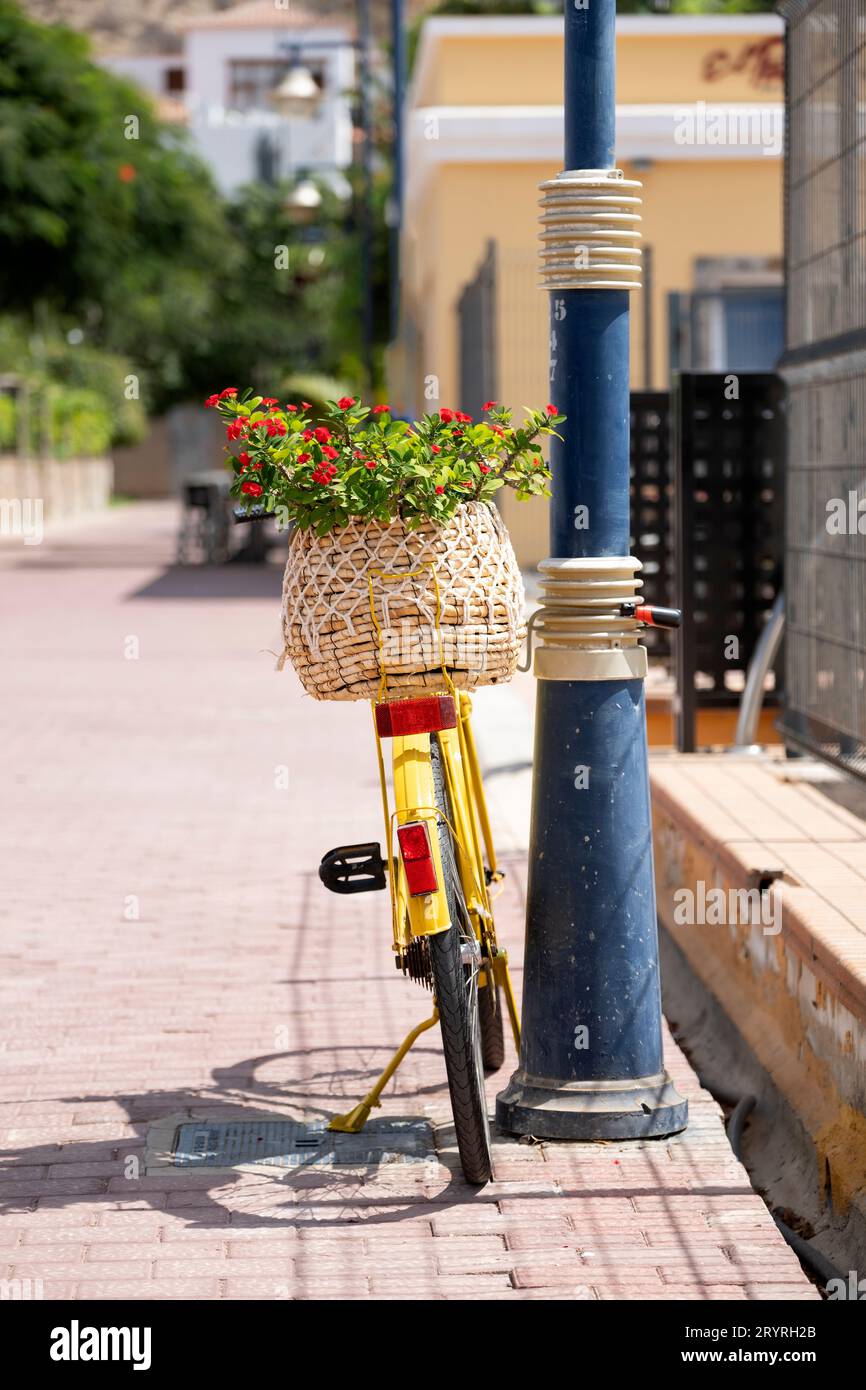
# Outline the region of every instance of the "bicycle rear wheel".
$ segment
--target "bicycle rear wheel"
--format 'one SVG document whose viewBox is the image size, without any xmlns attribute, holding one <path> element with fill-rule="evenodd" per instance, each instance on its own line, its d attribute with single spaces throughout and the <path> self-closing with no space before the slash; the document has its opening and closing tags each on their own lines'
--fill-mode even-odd
<svg viewBox="0 0 866 1390">
<path fill-rule="evenodd" d="M 439 1010 L 442 1039 L 458 1149 L 465 1178 L 471 1184 L 482 1185 L 492 1178 L 489 1125 L 484 1084 L 479 1003 L 478 975 L 481 962 L 479 943 L 474 933 L 456 863 L 449 824 L 453 822 L 438 736 L 431 735 L 431 763 L 437 807 L 441 814 L 439 822 L 439 840 L 451 928 L 428 938 L 436 1001 Z"/>
</svg>

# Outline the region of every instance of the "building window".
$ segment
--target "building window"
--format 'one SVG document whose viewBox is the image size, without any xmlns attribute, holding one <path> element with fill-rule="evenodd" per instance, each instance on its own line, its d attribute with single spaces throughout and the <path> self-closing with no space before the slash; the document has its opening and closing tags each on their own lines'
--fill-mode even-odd
<svg viewBox="0 0 866 1390">
<path fill-rule="evenodd" d="M 182 66 L 165 69 L 164 78 L 164 90 L 169 93 L 179 93 L 185 91 L 185 70 Z"/>
<path fill-rule="evenodd" d="M 270 109 L 270 95 L 292 66 L 284 60 L 232 60 L 229 64 L 229 107 L 234 110 L 244 111 Z M 322 65 L 307 61 L 304 57 L 303 63 L 321 90 L 325 87 L 324 69 Z"/>
</svg>

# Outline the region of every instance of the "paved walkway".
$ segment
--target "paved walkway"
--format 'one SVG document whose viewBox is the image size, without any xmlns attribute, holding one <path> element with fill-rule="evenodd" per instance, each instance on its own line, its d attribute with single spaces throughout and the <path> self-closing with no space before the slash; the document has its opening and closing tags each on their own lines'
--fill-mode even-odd
<svg viewBox="0 0 866 1390">
<path fill-rule="evenodd" d="M 41 1280 L 45 1298 L 806 1299 L 817 1297 L 727 1145 L 718 1110 L 672 1043 L 668 1063 L 692 1107 L 687 1135 L 638 1145 L 495 1143 L 496 1181 L 478 1193 L 460 1180 L 436 1034 L 412 1051 L 381 1113 L 431 1120 L 436 1155 L 421 1162 L 217 1173 L 144 1170 L 148 1128 L 165 1118 L 326 1117 L 360 1097 L 405 1030 L 425 1014 L 430 999 L 394 971 L 385 904 L 378 894 L 343 900 L 323 891 L 314 872 L 322 851 L 335 843 L 379 836 L 376 774 L 366 706 L 322 706 L 302 697 L 292 674 L 274 675 L 279 569 L 172 570 L 173 507 L 147 503 L 71 526 L 37 547 L 0 548 L 0 641 L 4 657 L 3 704 L 2 1058 L 0 1277 Z M 524 862 L 510 825 L 510 872 L 500 905 L 504 937 L 519 956 Z M 487 731 L 496 727 L 496 699 L 522 698 L 509 690 L 479 699 Z"/>
</svg>

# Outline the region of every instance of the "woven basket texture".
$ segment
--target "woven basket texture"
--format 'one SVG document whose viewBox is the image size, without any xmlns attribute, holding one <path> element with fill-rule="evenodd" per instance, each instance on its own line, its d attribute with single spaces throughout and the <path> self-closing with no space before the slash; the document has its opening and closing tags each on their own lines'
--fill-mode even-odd
<svg viewBox="0 0 866 1390">
<path fill-rule="evenodd" d="M 317 700 L 357 700 L 377 697 L 384 667 L 389 698 L 444 687 L 442 657 L 454 686 L 465 689 L 508 681 L 514 673 L 525 632 L 523 583 L 511 543 L 498 511 L 484 502 L 461 504 L 448 526 L 426 522 L 412 531 L 399 519 L 389 524 L 357 522 L 319 539 L 312 530 L 296 531 L 291 539 L 283 586 L 282 620 L 285 649 L 281 664 L 290 659 L 306 691 Z M 437 581 L 440 607 L 437 627 Z"/>
</svg>

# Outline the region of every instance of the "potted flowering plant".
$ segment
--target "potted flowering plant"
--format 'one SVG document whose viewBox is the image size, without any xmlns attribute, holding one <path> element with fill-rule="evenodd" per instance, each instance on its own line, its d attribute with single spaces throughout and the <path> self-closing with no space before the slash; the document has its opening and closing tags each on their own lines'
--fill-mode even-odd
<svg viewBox="0 0 866 1390">
<path fill-rule="evenodd" d="M 460 410 L 441 409 L 412 424 L 396 418 L 387 404 L 368 407 L 348 396 L 327 404 L 322 420 L 312 419 L 309 402 L 287 403 L 229 387 L 204 402 L 225 420 L 227 449 L 234 473 L 231 494 L 294 525 L 283 591 L 284 648 L 309 693 L 320 699 L 359 699 L 376 695 L 383 673 L 392 689 L 413 690 L 441 682 L 443 664 L 452 683 L 465 688 L 509 679 L 515 668 L 523 635 L 523 592 L 519 569 L 493 498 L 501 487 L 511 487 L 520 500 L 549 495 L 550 472 L 540 443 L 563 419 L 554 406 L 528 411 L 523 425 L 513 424 L 511 411 L 489 400 L 479 422 Z"/>
<path fill-rule="evenodd" d="M 308 417 L 309 402 L 281 405 L 276 399 L 228 388 L 205 401 L 225 419 L 229 454 L 234 471 L 233 495 L 264 507 L 303 529 L 312 528 L 320 538 L 358 518 L 385 524 L 399 517 L 412 529 L 426 519 L 444 526 L 466 501 L 489 502 L 503 485 L 514 488 L 519 499 L 548 494 L 549 473 L 539 438 L 554 433 L 562 418 L 551 404 L 543 411 L 528 410 L 525 425 L 514 426 L 511 412 L 491 401 L 484 405 L 486 419 L 476 422 L 465 412 L 443 409 L 413 424 L 395 418 L 386 403 L 368 408 L 351 396 L 327 404 L 324 421 L 316 424 Z"/>
</svg>

